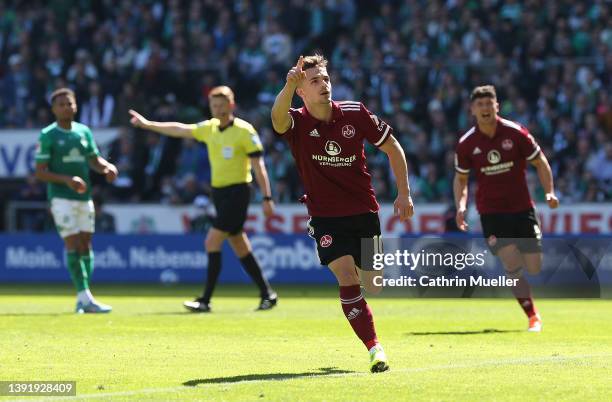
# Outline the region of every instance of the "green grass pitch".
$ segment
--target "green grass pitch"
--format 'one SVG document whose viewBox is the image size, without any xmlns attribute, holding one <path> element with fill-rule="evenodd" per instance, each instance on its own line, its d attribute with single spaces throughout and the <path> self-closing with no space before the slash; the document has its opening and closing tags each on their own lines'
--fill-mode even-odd
<svg viewBox="0 0 612 402">
<path fill-rule="evenodd" d="M 430 400 L 441 401 L 610 400 L 612 393 L 612 300 L 547 299 L 535 300 L 544 320 L 544 331 L 539 334 L 525 332 L 527 321 L 515 300 L 507 299 L 434 299 L 368 298 L 375 315 L 378 335 L 390 359 L 391 371 L 375 375 L 368 372 L 368 353 L 353 333 L 342 313 L 334 287 L 279 287 L 280 303 L 273 311 L 253 312 L 258 301 L 253 287 L 219 286 L 211 314 L 191 314 L 184 311 L 180 303 L 198 293 L 197 287 L 125 286 L 95 286 L 94 291 L 99 300 L 115 307 L 110 315 L 73 315 L 74 297 L 68 286 L 32 285 L 1 285 L 0 290 L 0 380 L 76 380 L 78 396 L 64 399 L 89 400 L 178 400 L 295 401 Z"/>
</svg>

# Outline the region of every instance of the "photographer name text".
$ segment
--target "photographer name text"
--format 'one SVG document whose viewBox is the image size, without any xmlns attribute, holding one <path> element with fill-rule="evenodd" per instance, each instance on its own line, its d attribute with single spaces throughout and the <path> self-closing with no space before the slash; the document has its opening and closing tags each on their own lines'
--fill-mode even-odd
<svg viewBox="0 0 612 402">
<path fill-rule="evenodd" d="M 418 278 L 403 276 L 396 278 L 384 278 L 378 275 L 372 279 L 375 286 L 392 287 L 414 287 L 418 286 L 427 287 L 464 287 L 468 286 L 489 287 L 511 287 L 516 286 L 518 279 L 512 279 L 502 275 L 494 278 L 479 276 L 471 276 L 468 278 L 461 278 L 456 276 L 451 278 L 441 276 L 435 277 L 430 277 L 425 275 Z"/>
</svg>

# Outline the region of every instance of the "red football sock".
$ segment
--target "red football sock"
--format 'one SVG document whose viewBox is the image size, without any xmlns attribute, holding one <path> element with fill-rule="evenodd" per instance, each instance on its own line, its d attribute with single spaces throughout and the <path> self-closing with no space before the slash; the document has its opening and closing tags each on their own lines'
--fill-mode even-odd
<svg viewBox="0 0 612 402">
<path fill-rule="evenodd" d="M 518 302 L 528 317 L 532 317 L 533 315 L 537 314 L 533 301 L 531 293 L 531 289 L 529 284 L 525 278 L 521 276 L 517 282 L 516 286 L 512 287 L 512 291 Z"/>
<path fill-rule="evenodd" d="M 372 311 L 361 294 L 360 285 L 353 285 L 351 286 L 340 286 L 340 300 L 343 311 L 354 331 L 364 344 L 368 350 L 369 350 L 378 343 L 373 318 Z"/>
</svg>

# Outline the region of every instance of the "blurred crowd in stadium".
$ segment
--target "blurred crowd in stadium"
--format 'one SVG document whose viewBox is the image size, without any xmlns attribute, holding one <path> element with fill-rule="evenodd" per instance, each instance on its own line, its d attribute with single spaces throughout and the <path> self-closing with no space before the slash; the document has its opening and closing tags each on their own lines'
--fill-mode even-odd
<svg viewBox="0 0 612 402">
<path fill-rule="evenodd" d="M 551 163 L 561 202 L 612 200 L 612 20 L 609 1 L 430 0 L 380 1 L 360 0 L 110 1 L 0 1 L 0 128 L 41 128 L 53 121 L 46 98 L 53 89 L 66 85 L 76 90 L 80 109 L 79 120 L 95 129 L 105 127 L 119 127 L 119 137 L 105 152 L 122 173 L 114 186 L 102 189 L 105 201 L 159 201 L 179 204 L 192 202 L 197 195 L 208 192 L 209 171 L 205 147 L 193 141 L 180 141 L 136 131 L 129 126 L 127 110 L 133 108 L 153 119 L 195 122 L 208 117 L 207 93 L 214 85 L 227 84 L 235 89 L 238 106 L 236 114 L 255 124 L 266 148 L 266 161 L 276 202 L 295 202 L 302 193 L 287 145 L 272 135 L 269 114 L 274 97 L 284 84 L 286 72 L 300 55 L 320 51 L 329 58 L 334 100 L 360 100 L 395 128 L 395 134 L 407 153 L 414 201 L 451 203 L 454 147 L 459 136 L 472 125 L 468 110 L 468 94 L 473 86 L 488 83 L 496 85 L 502 116 L 527 126 L 543 147 Z M 370 166 L 379 200 L 389 201 L 394 198 L 391 173 L 385 156 L 368 147 Z M 529 180 L 539 202 L 542 196 L 533 170 Z M 24 188 L 25 197 L 32 193 L 33 181 Z"/>
</svg>

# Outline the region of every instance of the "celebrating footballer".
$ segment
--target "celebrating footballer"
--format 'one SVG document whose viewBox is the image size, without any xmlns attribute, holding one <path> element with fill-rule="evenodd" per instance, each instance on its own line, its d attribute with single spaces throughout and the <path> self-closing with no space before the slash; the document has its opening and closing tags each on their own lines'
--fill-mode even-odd
<svg viewBox="0 0 612 402">
<path fill-rule="evenodd" d="M 373 287 L 371 272 L 359 269 L 367 262 L 361 260 L 361 241 L 366 238 L 373 242 L 372 249 L 382 251 L 380 224 L 378 214 L 379 206 L 373 190 L 364 152 L 364 139 L 387 154 L 396 179 L 398 195 L 394 203 L 395 213 L 405 220 L 413 216 L 413 205 L 410 193 L 406 160 L 403 150 L 393 135 L 393 129 L 358 101 L 332 101 L 332 86 L 327 69 L 327 60 L 320 54 L 305 57 L 301 56 L 294 67 L 288 72 L 285 85 L 276 98 L 271 114 L 274 131 L 288 142 L 305 190 L 301 200 L 305 203 L 311 218 L 308 225 L 309 235 L 317 242 L 317 250 L 321 265 L 327 265 L 336 277 L 339 285 L 340 300 L 343 311 L 354 331 L 370 352 L 370 371 L 379 372 L 389 370 L 387 358 L 377 338 L 372 312 L 361 292 L 360 281 L 368 290 Z M 304 106 L 298 109 L 290 108 L 294 92 L 302 99 Z"/>
<path fill-rule="evenodd" d="M 471 112 L 477 123 L 461 137 L 456 147 L 454 193 L 457 211 L 456 222 L 459 229 L 466 231 L 468 227 L 465 219 L 468 194 L 468 178 L 471 170 L 475 171 L 477 185 L 476 206 L 480 216 L 483 234 L 492 252 L 500 258 L 509 278 L 518 279 L 517 284 L 511 290 L 529 319 L 528 328 L 529 332 L 541 332 L 542 320 L 533 302 L 529 285 L 523 274 L 524 267 L 530 274 L 539 274 L 542 263 L 542 250 L 540 225 L 535 213 L 535 205 L 529 194 L 526 178 L 527 161 L 534 166 L 546 195 L 546 200 L 550 208 L 557 208 L 559 202 L 555 194 L 551 169 L 546 157 L 529 131 L 517 123 L 498 116 L 499 108 L 495 88 L 490 85 L 476 87 L 471 94 Z"/>
</svg>

